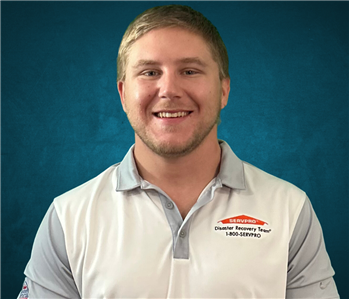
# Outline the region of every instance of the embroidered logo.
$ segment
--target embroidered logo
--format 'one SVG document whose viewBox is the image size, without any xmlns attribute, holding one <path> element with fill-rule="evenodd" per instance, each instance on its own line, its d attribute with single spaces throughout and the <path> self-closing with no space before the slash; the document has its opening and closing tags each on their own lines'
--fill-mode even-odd
<svg viewBox="0 0 349 299">
<path fill-rule="evenodd" d="M 233 223 L 244 224 L 262 225 L 269 224 L 265 222 L 245 215 L 241 215 L 239 216 L 233 217 L 218 221 L 218 223 L 220 222 L 223 224 L 229 224 Z"/>
<path fill-rule="evenodd" d="M 18 299 L 29 299 L 29 289 L 26 281 L 25 280 L 21 291 L 18 297 Z"/>
<path fill-rule="evenodd" d="M 219 224 L 214 227 L 214 230 L 223 235 L 227 237 L 233 237 L 252 238 L 259 239 L 271 233 L 272 229 L 268 227 L 269 225 L 268 223 L 259 219 L 244 215 L 240 215 L 221 220 L 217 222 Z M 268 228 L 264 228 L 266 224 Z"/>
</svg>

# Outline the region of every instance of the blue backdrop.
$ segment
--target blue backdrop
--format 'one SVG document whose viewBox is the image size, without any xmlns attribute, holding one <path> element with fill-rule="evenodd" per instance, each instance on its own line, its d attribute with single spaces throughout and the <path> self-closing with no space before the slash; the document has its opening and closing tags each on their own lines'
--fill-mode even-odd
<svg viewBox="0 0 349 299">
<path fill-rule="evenodd" d="M 152 2 L 1 2 L 2 88 L 1 92 L 2 138 L 2 187 L 1 191 L 2 211 L 2 298 L 15 298 L 19 292 L 24 278 L 22 273 L 29 258 L 33 240 L 41 220 L 54 197 L 92 178 L 112 164 L 120 161 L 134 140 L 133 132 L 122 110 L 116 87 L 116 60 L 118 47 L 124 31 L 135 16 L 151 6 L 170 3 Z M 307 192 L 322 224 L 326 243 L 336 273 L 335 278 L 341 298 L 349 298 L 348 283 L 348 107 L 348 2 L 180 2 L 200 11 L 215 24 L 227 46 L 230 58 L 231 93 L 228 105 L 222 113 L 222 123 L 219 127 L 219 137 L 227 141 L 240 158 L 268 172 L 291 182 Z"/>
</svg>

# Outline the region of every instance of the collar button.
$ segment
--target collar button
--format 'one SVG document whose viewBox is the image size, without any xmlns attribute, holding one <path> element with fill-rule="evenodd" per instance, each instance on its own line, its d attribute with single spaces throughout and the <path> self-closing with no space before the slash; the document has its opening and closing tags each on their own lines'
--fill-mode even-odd
<svg viewBox="0 0 349 299">
<path fill-rule="evenodd" d="M 179 235 L 182 239 L 183 238 L 186 236 L 186 232 L 182 230 L 181 231 Z"/>
<path fill-rule="evenodd" d="M 169 209 L 173 209 L 174 208 L 174 204 L 172 202 L 168 201 L 167 203 L 166 201 L 166 208 Z"/>
</svg>

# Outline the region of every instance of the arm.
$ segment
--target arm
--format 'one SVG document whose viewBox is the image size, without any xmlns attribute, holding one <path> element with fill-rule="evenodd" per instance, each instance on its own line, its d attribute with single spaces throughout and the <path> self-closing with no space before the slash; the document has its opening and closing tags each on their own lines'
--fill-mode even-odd
<svg viewBox="0 0 349 299">
<path fill-rule="evenodd" d="M 334 273 L 325 247 L 322 230 L 319 222 L 308 198 L 307 198 L 300 214 L 289 244 L 289 251 L 286 299 L 301 298 L 309 298 L 338 299 L 339 297 L 333 277 Z"/>
<path fill-rule="evenodd" d="M 22 290 L 18 298 L 70 298 L 80 298 L 80 296 L 72 275 L 66 250 L 64 235 L 61 225 L 56 212 L 52 203 L 48 210 L 40 226 L 34 241 L 31 257 L 24 272 L 26 277 Z"/>
</svg>

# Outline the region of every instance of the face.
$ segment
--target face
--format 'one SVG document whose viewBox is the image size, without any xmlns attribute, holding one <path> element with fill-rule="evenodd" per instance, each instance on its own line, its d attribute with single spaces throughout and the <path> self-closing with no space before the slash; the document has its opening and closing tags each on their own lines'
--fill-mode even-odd
<svg viewBox="0 0 349 299">
<path fill-rule="evenodd" d="M 217 121 L 221 110 L 227 103 L 229 91 L 229 79 L 220 80 L 218 65 L 213 59 L 207 44 L 200 36 L 184 29 L 178 28 L 163 28 L 150 31 L 137 40 L 132 46 L 129 53 L 125 80 L 118 82 L 118 88 L 123 107 L 136 134 L 136 145 L 141 142 L 158 155 L 165 157 L 174 157 L 183 156 L 191 152 L 208 138 L 217 143 Z"/>
</svg>

